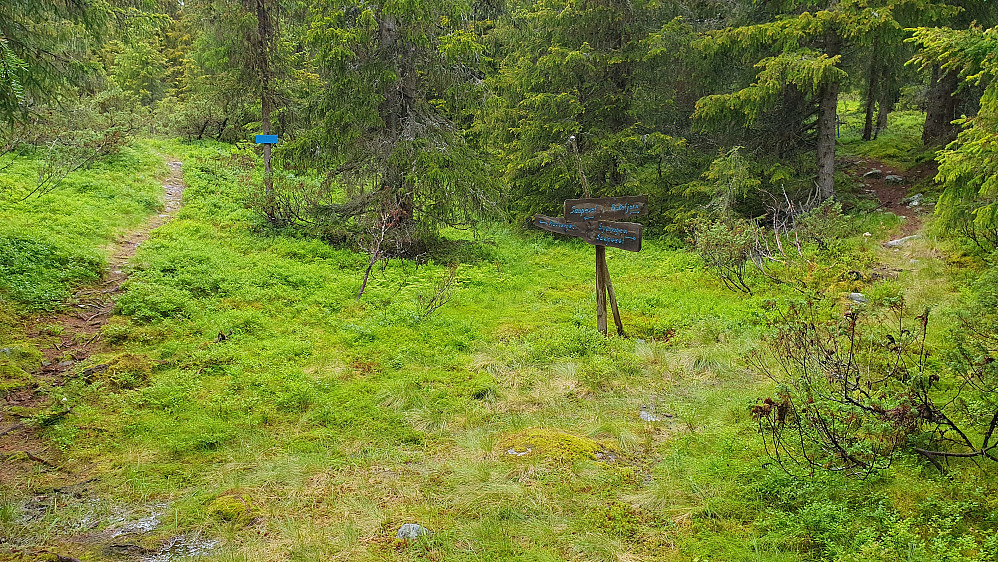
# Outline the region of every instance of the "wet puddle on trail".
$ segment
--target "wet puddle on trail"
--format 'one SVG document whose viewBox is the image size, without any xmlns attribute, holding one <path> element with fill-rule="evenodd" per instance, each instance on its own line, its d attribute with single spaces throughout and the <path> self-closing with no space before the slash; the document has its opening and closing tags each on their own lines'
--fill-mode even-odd
<svg viewBox="0 0 998 562">
<path fill-rule="evenodd" d="M 21 528 L 12 536 L 0 538 L 0 555 L 6 546 L 17 550 L 32 549 L 51 546 L 37 541 L 40 536 L 58 537 L 57 544 L 74 545 L 74 551 L 81 547 L 104 558 L 122 558 L 147 562 L 165 562 L 209 556 L 220 544 L 219 540 L 194 532 L 165 537 L 160 530 L 164 522 L 169 519 L 170 504 L 161 502 L 138 505 L 118 504 L 101 499 L 88 490 L 89 481 L 36 495 L 20 504 L 16 524 Z"/>
</svg>

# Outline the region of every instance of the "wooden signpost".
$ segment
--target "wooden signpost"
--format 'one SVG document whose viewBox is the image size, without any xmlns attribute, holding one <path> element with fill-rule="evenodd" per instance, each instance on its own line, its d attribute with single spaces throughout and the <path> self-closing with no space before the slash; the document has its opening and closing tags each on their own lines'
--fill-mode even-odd
<svg viewBox="0 0 998 562">
<path fill-rule="evenodd" d="M 637 252 L 641 250 L 642 225 L 638 223 L 617 221 L 648 214 L 648 195 L 605 198 L 590 198 L 565 200 L 564 217 L 549 217 L 538 214 L 534 217 L 534 226 L 552 232 L 580 238 L 596 247 L 597 326 L 600 332 L 607 335 L 606 305 L 608 296 L 618 335 L 624 336 L 624 332 L 612 283 L 610 279 L 605 256 L 606 246 Z"/>
</svg>

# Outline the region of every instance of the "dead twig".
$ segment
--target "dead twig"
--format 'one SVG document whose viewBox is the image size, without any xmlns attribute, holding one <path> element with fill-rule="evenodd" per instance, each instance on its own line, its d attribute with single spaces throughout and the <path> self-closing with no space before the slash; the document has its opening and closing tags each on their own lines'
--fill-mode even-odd
<svg viewBox="0 0 998 562">
<path fill-rule="evenodd" d="M 21 423 L 17 423 L 0 432 L 0 437 L 7 435 L 7 434 L 25 427 L 25 424 Z"/>
<path fill-rule="evenodd" d="M 51 468 L 58 468 L 57 466 L 49 461 L 35 455 L 28 450 L 23 451 L 27 458 L 35 462 L 42 464 Z"/>
</svg>

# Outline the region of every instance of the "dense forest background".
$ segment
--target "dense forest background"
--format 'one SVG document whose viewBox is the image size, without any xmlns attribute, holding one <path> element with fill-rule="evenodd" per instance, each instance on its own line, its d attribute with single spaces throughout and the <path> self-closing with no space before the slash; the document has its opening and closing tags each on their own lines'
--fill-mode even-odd
<svg viewBox="0 0 998 562">
<path fill-rule="evenodd" d="M 258 208 L 276 225 L 306 227 L 329 239 L 357 238 L 390 222 L 387 243 L 399 254 L 411 253 L 441 225 L 469 225 L 486 217 L 521 221 L 539 211 L 552 212 L 586 180 L 599 197 L 647 191 L 658 210 L 650 224 L 677 233 L 687 228 L 704 203 L 727 198 L 740 216 L 756 218 L 776 201 L 822 201 L 836 194 L 835 141 L 840 98 L 857 99 L 866 142 L 878 137 L 898 109 L 926 112 L 922 140 L 931 149 L 955 140 L 963 122 L 964 136 L 943 155 L 947 209 L 988 207 L 988 189 L 963 189 L 986 181 L 991 147 L 980 136 L 993 134 L 993 30 L 997 8 L 989 0 L 592 2 L 536 3 L 463 2 L 369 3 L 253 1 L 101 2 L 62 0 L 50 3 L 12 2 L 0 11 L 0 39 L 4 77 L 0 98 L 6 155 L 34 146 L 53 153 L 53 171 L 85 165 L 142 130 L 197 139 L 246 142 L 256 133 L 277 133 L 281 140 L 268 163 Z M 978 239 L 994 238 L 989 213 L 977 213 L 975 226 L 949 212 L 950 221 L 976 230 Z M 745 173 L 734 184 L 723 176 L 733 165 Z"/>
<path fill-rule="evenodd" d="M 998 4 L 993 0 L 401 0 L 10 0 L 0 3 L 0 560 L 180 559 L 255 560 L 997 560 L 998 543 Z M 563 201 L 590 192 L 596 197 L 649 194 L 641 252 L 607 252 L 626 333 L 607 337 L 593 326 L 593 247 L 528 228 L 535 213 L 561 215 Z M 277 145 L 254 143 L 256 134 L 278 135 Z"/>
</svg>

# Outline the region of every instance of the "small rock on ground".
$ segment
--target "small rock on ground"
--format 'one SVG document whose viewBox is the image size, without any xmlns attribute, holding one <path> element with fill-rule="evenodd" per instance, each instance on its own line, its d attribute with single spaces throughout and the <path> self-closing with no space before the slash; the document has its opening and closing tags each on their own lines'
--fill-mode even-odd
<svg viewBox="0 0 998 562">
<path fill-rule="evenodd" d="M 882 170 L 878 169 L 872 169 L 863 174 L 863 177 L 880 178 L 883 174 Z"/>
<path fill-rule="evenodd" d="M 419 536 L 428 535 L 430 531 L 418 524 L 410 523 L 406 523 L 401 526 L 396 535 L 396 539 L 409 540 L 418 538 Z"/>
<path fill-rule="evenodd" d="M 903 177 L 898 175 L 891 174 L 884 177 L 884 180 L 891 183 L 903 183 L 904 179 Z"/>
<path fill-rule="evenodd" d="M 857 303 L 865 303 L 869 302 L 869 299 L 865 297 L 862 293 L 855 292 L 851 292 L 848 296 L 849 299 Z"/>
<path fill-rule="evenodd" d="M 893 240 L 887 242 L 886 246 L 889 248 L 899 248 L 905 245 L 905 243 L 911 240 L 921 238 L 916 234 Z"/>
</svg>

